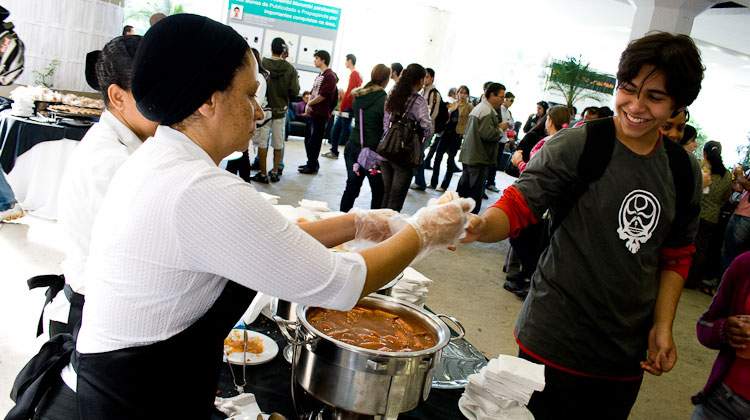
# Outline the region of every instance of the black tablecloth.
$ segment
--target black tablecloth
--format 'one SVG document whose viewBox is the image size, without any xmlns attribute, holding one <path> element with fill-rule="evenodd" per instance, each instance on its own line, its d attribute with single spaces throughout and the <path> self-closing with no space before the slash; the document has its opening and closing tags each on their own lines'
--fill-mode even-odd
<svg viewBox="0 0 750 420">
<path fill-rule="evenodd" d="M 283 357 L 283 349 L 287 343 L 286 339 L 282 336 L 275 323 L 260 315 L 257 321 L 247 328 L 264 334 L 275 340 L 279 347 L 279 354 L 270 362 L 259 365 L 247 366 L 246 371 L 247 384 L 244 390 L 255 395 L 261 410 L 266 413 L 277 412 L 284 415 L 289 419 L 296 419 L 295 410 L 291 395 L 291 366 Z M 419 406 L 413 410 L 399 415 L 399 420 L 452 420 L 466 418 L 459 412 L 458 401 L 464 389 L 432 389 L 427 400 L 421 402 Z M 224 364 L 221 374 L 217 396 L 224 397 L 229 397 L 237 395 L 233 382 L 232 374 L 228 365 Z M 314 409 L 315 401 L 303 396 L 301 402 L 305 411 Z M 239 383 L 242 379 L 242 366 L 233 365 L 234 375 Z M 217 419 L 225 417 L 217 415 Z M 296 388 L 301 392 L 301 388 Z"/>
<path fill-rule="evenodd" d="M 51 124 L 45 124 L 32 121 L 25 118 L 11 116 L 5 111 L 0 116 L 0 146 L 2 150 L 0 157 L 0 164 L 5 172 L 9 173 L 15 165 L 16 158 L 37 144 L 46 141 L 64 139 L 81 140 L 90 127 L 79 127 Z"/>
</svg>

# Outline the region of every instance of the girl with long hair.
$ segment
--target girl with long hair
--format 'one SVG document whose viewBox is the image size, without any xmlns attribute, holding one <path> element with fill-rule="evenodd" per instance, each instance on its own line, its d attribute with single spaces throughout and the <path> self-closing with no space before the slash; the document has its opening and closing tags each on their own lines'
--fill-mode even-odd
<svg viewBox="0 0 750 420">
<path fill-rule="evenodd" d="M 705 277 L 704 272 L 706 257 L 713 237 L 716 232 L 721 207 L 726 203 L 732 192 L 732 182 L 729 172 L 723 163 L 721 155 L 722 147 L 718 141 L 708 141 L 703 148 L 703 159 L 701 163 L 702 171 L 710 176 L 710 181 L 704 184 L 704 192 L 701 202 L 701 208 L 699 225 L 694 244 L 696 249 L 685 287 L 692 288 L 703 286 L 701 290 L 712 295 L 714 284 L 702 285 L 701 280 Z"/>
<path fill-rule="evenodd" d="M 427 102 L 418 92 L 424 85 L 426 70 L 419 64 L 411 63 L 402 73 L 398 81 L 389 95 L 385 105 L 385 113 L 383 121 L 383 129 L 387 132 L 390 120 L 393 114 L 406 114 L 411 119 L 419 122 L 424 134 L 423 141 L 432 137 L 432 127 Z M 382 207 L 400 211 L 405 200 L 413 174 L 413 169 L 383 159 L 381 163 L 381 168 L 384 186 L 384 194 Z"/>
<path fill-rule="evenodd" d="M 340 210 L 347 213 L 353 206 L 355 200 L 359 195 L 364 179 L 368 179 L 372 194 L 371 209 L 380 209 L 383 203 L 383 179 L 380 171 L 376 169 L 358 168 L 355 172 L 354 168 L 362 147 L 367 147 L 374 151 L 382 137 L 383 131 L 382 121 L 384 117 L 384 108 L 387 95 L 384 89 L 390 79 L 391 69 L 383 64 L 378 64 L 372 69 L 370 81 L 361 88 L 355 89 L 350 93 L 354 96 L 352 110 L 355 124 L 344 150 L 344 155 L 347 172 L 347 178 L 346 187 L 341 200 Z"/>
<path fill-rule="evenodd" d="M 458 88 L 458 99 L 448 105 L 449 117 L 449 121 L 446 126 L 443 134 L 440 138 L 437 148 L 430 188 L 437 188 L 438 191 L 444 191 L 448 188 L 455 169 L 455 157 L 460 147 L 461 143 L 468 121 L 469 115 L 474 108 L 468 101 L 470 95 L 468 86 L 463 85 Z M 446 174 L 440 186 L 437 186 L 439 180 L 440 166 L 444 153 L 448 153 Z"/>
</svg>

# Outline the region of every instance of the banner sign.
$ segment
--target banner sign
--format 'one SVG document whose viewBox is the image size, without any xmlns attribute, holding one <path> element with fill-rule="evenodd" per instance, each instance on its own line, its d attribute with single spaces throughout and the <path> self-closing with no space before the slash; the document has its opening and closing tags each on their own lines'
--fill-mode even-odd
<svg viewBox="0 0 750 420">
<path fill-rule="evenodd" d="M 335 45 L 342 9 L 320 4 L 297 0 L 228 0 L 229 11 L 227 24 L 232 27 L 246 39 L 251 46 L 259 50 L 264 57 L 271 57 L 271 41 L 276 37 L 283 38 L 289 50 L 286 60 L 294 65 L 297 69 L 318 72 L 313 63 L 315 51 L 326 50 L 333 58 Z"/>
</svg>

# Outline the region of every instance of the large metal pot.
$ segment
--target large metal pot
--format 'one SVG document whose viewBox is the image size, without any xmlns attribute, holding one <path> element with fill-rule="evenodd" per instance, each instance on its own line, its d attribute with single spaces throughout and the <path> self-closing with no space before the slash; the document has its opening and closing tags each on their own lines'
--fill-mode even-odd
<svg viewBox="0 0 750 420">
<path fill-rule="evenodd" d="M 430 390 L 434 370 L 440 359 L 441 350 L 452 340 L 461 339 L 466 332 L 458 321 L 448 315 L 434 315 L 410 303 L 388 296 L 374 294 L 362 299 L 361 304 L 371 308 L 381 309 L 419 321 L 432 331 L 437 338 L 435 346 L 425 350 L 410 352 L 389 352 L 372 350 L 347 344 L 330 337 L 313 327 L 307 320 L 308 307 L 297 306 L 296 337 L 292 337 L 288 328 L 291 323 L 275 318 L 287 338 L 295 342 L 293 373 L 298 384 L 306 391 L 326 404 L 356 413 L 380 416 L 387 419 L 394 419 L 401 413 L 415 408 L 421 399 L 426 399 Z M 451 338 L 449 329 L 441 318 L 447 318 L 458 327 L 459 333 L 458 337 Z"/>
</svg>

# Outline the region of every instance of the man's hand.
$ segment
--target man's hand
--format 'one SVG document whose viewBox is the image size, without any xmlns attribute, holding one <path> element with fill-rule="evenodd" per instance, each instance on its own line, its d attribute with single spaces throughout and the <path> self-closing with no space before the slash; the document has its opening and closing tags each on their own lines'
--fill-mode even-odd
<svg viewBox="0 0 750 420">
<path fill-rule="evenodd" d="M 466 236 L 460 240 L 461 243 L 467 243 L 476 241 L 482 234 L 486 226 L 486 223 L 484 219 L 474 214 L 470 214 L 470 225 L 466 229 Z"/>
<path fill-rule="evenodd" d="M 500 123 L 500 130 L 504 133 L 507 129 L 509 122 L 507 121 L 503 121 L 505 122 Z"/>
<path fill-rule="evenodd" d="M 648 341 L 648 351 L 647 360 L 640 363 L 641 368 L 653 375 L 658 376 L 671 370 L 676 362 L 676 348 L 674 343 L 671 329 L 667 327 L 653 326 L 649 334 Z"/>
</svg>

